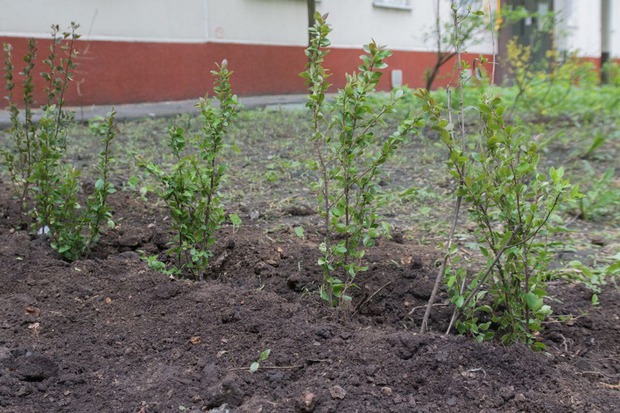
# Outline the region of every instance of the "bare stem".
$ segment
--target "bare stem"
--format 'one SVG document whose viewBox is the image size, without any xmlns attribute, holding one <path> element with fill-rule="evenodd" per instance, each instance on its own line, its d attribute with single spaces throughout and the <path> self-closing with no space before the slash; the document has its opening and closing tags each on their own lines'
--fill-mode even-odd
<svg viewBox="0 0 620 413">
<path fill-rule="evenodd" d="M 453 212 L 452 221 L 446 249 L 443 260 L 427 305 L 420 329 L 420 335 L 427 331 L 429 317 L 436 298 L 437 293 L 445 275 L 446 269 L 449 259 L 459 215 L 462 202 L 462 196 L 457 196 Z M 455 46 L 456 60 L 460 98 L 459 106 L 460 118 L 461 150 L 465 151 L 465 140 L 466 134 L 465 130 L 464 107 L 462 68 L 463 70 L 461 48 L 459 37 L 459 21 L 457 11 L 453 8 L 453 18 L 456 42 Z M 452 123 L 451 100 L 450 87 L 447 88 L 448 104 L 448 112 L 449 122 Z M 463 183 L 461 178 L 459 185 Z"/>
</svg>

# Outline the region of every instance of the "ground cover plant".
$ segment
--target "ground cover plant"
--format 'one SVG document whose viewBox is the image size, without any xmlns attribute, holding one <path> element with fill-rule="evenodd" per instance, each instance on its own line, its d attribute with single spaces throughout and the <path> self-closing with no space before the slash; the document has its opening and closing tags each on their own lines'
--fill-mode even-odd
<svg viewBox="0 0 620 413">
<path fill-rule="evenodd" d="M 504 123 L 497 117 L 499 102 L 480 100 L 485 85 L 464 85 L 463 91 L 432 93 L 438 106 L 481 104 L 482 118 L 465 114 L 465 123 L 486 141 L 502 138 L 502 144 L 459 148 L 461 139 L 442 141 L 430 122 L 419 135 L 399 142 L 398 149 L 381 166 L 378 185 L 383 201 L 372 212 L 393 229 L 364 247 L 364 270 L 356 273 L 351 305 L 334 309 L 321 299 L 324 271 L 318 264 L 325 241 L 324 216 L 309 183 L 320 181 L 315 155 L 304 144 L 315 132 L 315 112 L 289 108 L 242 110 L 227 127 L 226 144 L 217 152 L 227 163 L 225 189 L 218 193 L 221 214 L 217 216 L 237 215 L 241 220 L 221 221 L 209 249 L 209 276 L 205 282 L 160 274 L 141 259 L 141 254 L 164 256 L 178 245 L 179 230 L 167 199 L 162 199 L 161 178 L 146 172 L 135 155 L 142 155 L 171 177 L 180 158 L 162 149 L 169 140 L 184 138 L 188 143 L 201 133 L 206 124 L 201 114 L 113 123 L 110 120 L 67 124 L 63 158 L 82 170 L 83 188 L 98 187 L 103 164 L 108 172 L 104 181 L 117 188 L 104 203 L 115 224 L 86 254 L 69 263 L 21 223 L 19 192 L 14 197 L 11 176 L 5 162 L 0 178 L 0 412 L 85 411 L 172 412 L 620 411 L 618 395 L 620 340 L 617 322 L 620 293 L 617 291 L 619 214 L 616 202 L 600 195 L 619 189 L 615 176 L 604 178 L 616 167 L 620 146 L 616 112 L 597 117 L 567 101 L 564 115 L 537 117 L 518 106 Z M 564 179 L 580 184 L 580 191 L 604 202 L 566 204 L 547 219 L 565 230 L 545 233 L 546 257 L 553 257 L 544 280 L 553 315 L 543 318 L 529 317 L 546 328 L 529 332 L 545 351 L 533 352 L 521 343 L 507 346 L 498 339 L 481 344 L 467 336 L 445 333 L 453 317 L 456 290 L 441 285 L 428 320 L 428 332 L 418 334 L 443 255 L 437 244 L 451 237 L 453 247 L 447 250 L 455 268 L 457 265 L 473 280 L 495 255 L 480 250 L 486 216 L 476 217 L 475 191 L 464 194 L 458 224 L 450 235 L 459 174 L 449 175 L 445 161 L 458 151 L 488 161 L 472 168 L 512 165 L 510 154 L 518 150 L 523 160 L 537 161 L 543 171 L 556 171 L 551 194 Z M 373 134 L 387 140 L 401 124 L 402 114 L 423 109 L 424 102 L 406 90 Z M 491 282 L 523 291 L 520 309 L 540 311 L 538 290 L 519 278 L 507 280 L 495 272 Z M 496 204 L 515 202 L 514 194 L 540 193 L 543 179 L 516 183 L 524 192 L 487 192 Z M 501 210 L 505 219 L 486 235 L 501 250 L 518 218 Z M 605 105 L 610 95 L 592 85 L 570 93 L 577 102 L 581 95 Z M 526 197 L 533 225 L 548 215 L 543 211 L 548 202 L 535 196 Z M 516 243 L 502 265 L 531 266 Z M 380 108 L 393 97 L 367 93 L 367 105 Z M 99 140 L 115 133 L 108 142 L 113 158 L 102 156 Z M 486 174 L 462 175 L 475 183 L 494 176 L 490 168 Z M 0 132 L 1 143 L 14 141 L 12 128 Z M 520 176 L 526 178 L 537 162 L 529 162 Z"/>
</svg>

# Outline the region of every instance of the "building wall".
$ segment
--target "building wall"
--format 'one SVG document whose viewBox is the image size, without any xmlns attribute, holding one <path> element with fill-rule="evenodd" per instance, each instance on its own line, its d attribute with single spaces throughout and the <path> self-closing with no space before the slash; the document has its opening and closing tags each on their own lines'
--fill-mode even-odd
<svg viewBox="0 0 620 413">
<path fill-rule="evenodd" d="M 62 27 L 68 26 L 72 20 L 81 25 L 80 33 L 86 40 L 96 40 L 166 42 L 203 42 L 207 40 L 205 21 L 205 0 L 60 0 L 54 1 L 44 0 L 0 0 L 0 36 L 49 38 L 50 24 L 58 24 Z"/>
<path fill-rule="evenodd" d="M 305 0 L 56 0 L 30 0 L 26 1 L 0 0 L 0 42 L 13 43 L 16 68 L 21 71 L 21 56 L 26 50 L 27 37 L 40 38 L 39 59 L 43 59 L 49 42 L 49 27 L 53 22 L 66 27 L 72 20 L 81 24 L 78 63 L 74 81 L 67 95 L 67 104 L 76 105 L 126 103 L 199 98 L 211 89 L 213 64 L 226 58 L 235 73 L 232 80 L 234 90 L 240 95 L 303 93 L 307 87 L 298 75 L 303 70 L 306 62 L 304 51 L 307 40 L 307 14 Z M 441 18 L 447 20 L 450 14 L 450 0 L 411 0 L 411 10 L 404 10 L 375 7 L 372 0 L 322 0 L 316 4 L 320 12 L 329 12 L 329 22 L 333 28 L 331 37 L 333 48 L 326 62 L 334 76 L 329 80 L 337 87 L 344 85 L 344 73 L 356 70 L 362 45 L 373 39 L 395 52 L 388 61 L 389 67 L 379 86 L 385 90 L 392 87 L 390 80 L 391 70 L 402 70 L 403 83 L 413 87 L 423 86 L 424 70 L 434 63 L 433 40 L 429 38 L 435 19 L 436 1 L 440 1 Z M 576 44 L 585 56 L 599 57 L 600 32 L 591 28 L 599 27 L 600 19 L 594 6 L 583 8 L 581 0 L 572 0 L 576 6 L 570 44 Z M 493 51 L 490 35 L 483 33 L 479 44 L 469 48 L 468 60 L 481 53 L 488 55 Z M 446 66 L 438 78 L 437 85 L 446 84 L 452 77 L 451 64 Z M 616 29 L 613 43 L 616 57 L 620 56 L 620 31 Z M 39 63 L 34 73 L 42 72 L 45 68 Z M 482 1 L 483 6 L 497 2 Z M 44 102 L 41 93 L 36 100 Z M 616 28 L 620 18 L 614 18 Z"/>
</svg>

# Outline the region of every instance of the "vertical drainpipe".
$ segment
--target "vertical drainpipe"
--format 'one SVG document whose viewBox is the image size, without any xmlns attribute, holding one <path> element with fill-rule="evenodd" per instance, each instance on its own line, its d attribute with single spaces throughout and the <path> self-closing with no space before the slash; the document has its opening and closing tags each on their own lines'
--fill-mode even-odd
<svg viewBox="0 0 620 413">
<path fill-rule="evenodd" d="M 600 63 L 602 68 L 605 63 L 609 61 L 611 50 L 611 38 L 610 34 L 611 18 L 611 0 L 601 0 L 601 54 Z M 607 84 L 609 80 L 608 75 L 605 71 L 601 70 L 600 74 L 602 83 Z"/>
</svg>

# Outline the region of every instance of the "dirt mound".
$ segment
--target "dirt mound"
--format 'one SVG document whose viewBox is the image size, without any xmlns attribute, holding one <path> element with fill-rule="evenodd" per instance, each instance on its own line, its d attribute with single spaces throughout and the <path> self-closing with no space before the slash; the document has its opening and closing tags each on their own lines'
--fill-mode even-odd
<svg viewBox="0 0 620 413">
<path fill-rule="evenodd" d="M 618 291 L 609 287 L 600 297 L 601 306 L 592 308 L 590 292 L 578 286 L 559 283 L 551 287 L 561 301 L 554 305 L 555 314 L 588 315 L 563 323 L 549 323 L 543 335 L 548 352 L 534 353 L 525 347 L 475 343 L 463 336 L 415 335 L 436 273 L 436 252 L 402 240 L 398 242 L 385 240 L 368 255 L 369 271 L 360 276 L 352 308 L 341 310 L 328 309 L 316 293 L 322 275 L 316 264 L 317 250 L 311 224 L 306 227 L 307 239 L 298 239 L 287 225 L 276 226 L 275 220 L 221 231 L 209 280 L 200 283 L 170 279 L 149 270 L 137 251 L 161 252 L 168 236 L 162 214 L 153 214 L 153 208 L 121 192 L 113 197 L 119 229 L 107 235 L 90 259 L 69 263 L 57 259 L 43 242 L 13 229 L 7 212 L 0 228 L 0 412 L 304 412 L 620 412 L 618 381 L 620 376 L 618 319 L 620 300 Z M 444 330 L 449 313 L 448 307 L 437 307 L 430 324 L 435 332 Z M 248 368 L 266 348 L 272 351 L 254 374 Z M 1 210 L 10 208 L 5 200 Z"/>
</svg>

